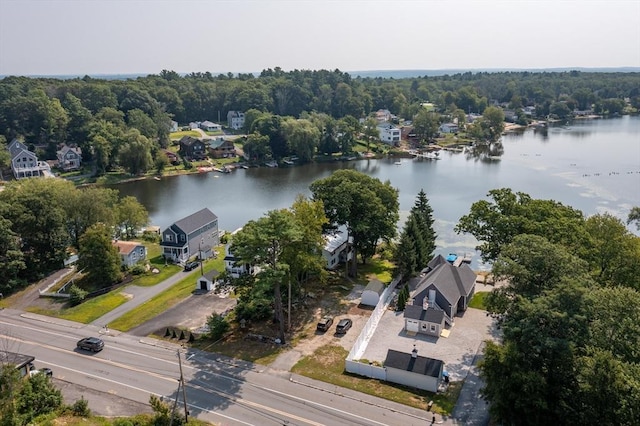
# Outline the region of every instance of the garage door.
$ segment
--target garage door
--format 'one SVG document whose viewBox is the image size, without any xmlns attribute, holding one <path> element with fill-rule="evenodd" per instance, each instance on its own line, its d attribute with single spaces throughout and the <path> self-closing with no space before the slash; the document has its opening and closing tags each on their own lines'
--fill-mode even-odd
<svg viewBox="0 0 640 426">
<path fill-rule="evenodd" d="M 405 321 L 406 327 L 406 331 L 413 332 L 418 332 L 419 328 L 419 322 L 416 320 L 407 320 Z"/>
</svg>

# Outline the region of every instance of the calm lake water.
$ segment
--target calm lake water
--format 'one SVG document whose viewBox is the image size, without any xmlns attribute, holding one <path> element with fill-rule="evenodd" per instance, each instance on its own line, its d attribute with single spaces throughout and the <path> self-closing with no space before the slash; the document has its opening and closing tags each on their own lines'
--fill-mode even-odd
<svg viewBox="0 0 640 426">
<path fill-rule="evenodd" d="M 503 153 L 498 159 L 480 158 L 462 153 L 441 152 L 439 161 L 403 159 L 399 166 L 396 159 L 366 160 L 307 165 L 298 167 L 241 169 L 228 174 L 212 173 L 166 177 L 159 181 L 147 180 L 118 185 L 121 195 L 133 195 L 148 209 L 152 224 L 163 227 L 206 206 L 218 216 L 220 229 L 232 231 L 274 209 L 290 207 L 298 193 L 310 195 L 309 184 L 342 168 L 351 168 L 389 182 L 399 190 L 402 223 L 421 188 L 425 190 L 436 219 L 438 252 L 472 252 L 476 242 L 471 236 L 455 234 L 452 229 L 462 215 L 467 214 L 472 203 L 484 198 L 489 190 L 506 187 L 543 199 L 552 199 L 581 210 L 587 215 L 608 212 L 625 220 L 631 206 L 640 206 L 640 117 L 626 117 L 575 121 L 567 126 L 554 127 L 544 131 L 529 130 L 504 136 L 502 141 Z M 476 253 L 472 267 L 484 269 Z"/>
</svg>

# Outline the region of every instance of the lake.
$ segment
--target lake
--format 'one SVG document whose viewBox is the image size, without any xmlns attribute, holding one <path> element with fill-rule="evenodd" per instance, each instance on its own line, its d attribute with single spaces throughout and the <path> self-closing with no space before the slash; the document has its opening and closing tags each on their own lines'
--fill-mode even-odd
<svg viewBox="0 0 640 426">
<path fill-rule="evenodd" d="M 403 159 L 398 166 L 397 159 L 376 159 L 345 162 L 319 163 L 296 167 L 239 169 L 229 174 L 211 173 L 164 177 L 160 180 L 148 180 L 125 183 L 117 186 L 122 195 L 135 196 L 149 211 L 151 223 L 163 227 L 206 206 L 218 216 L 220 229 L 233 231 L 252 219 L 257 219 L 269 210 L 290 207 L 298 193 L 310 195 L 309 186 L 313 181 L 330 175 L 333 171 L 343 168 L 352 168 L 384 181 L 389 180 L 393 186 L 399 189 L 401 222 L 405 219 L 420 189 L 424 189 L 434 212 L 438 252 L 472 252 L 476 244 L 474 237 L 453 233 L 453 227 L 461 216 L 468 213 L 472 203 L 484 198 L 490 189 L 509 187 L 514 191 L 527 193 L 535 198 L 552 199 L 580 210 L 587 215 L 608 212 L 624 220 L 632 206 L 640 206 L 640 117 L 623 116 L 611 119 L 577 120 L 567 125 L 541 130 L 528 129 L 523 132 L 506 134 L 502 139 L 502 153 L 501 157 L 482 158 L 464 153 L 441 152 L 439 161 Z M 476 254 L 472 267 L 484 269 Z"/>
</svg>

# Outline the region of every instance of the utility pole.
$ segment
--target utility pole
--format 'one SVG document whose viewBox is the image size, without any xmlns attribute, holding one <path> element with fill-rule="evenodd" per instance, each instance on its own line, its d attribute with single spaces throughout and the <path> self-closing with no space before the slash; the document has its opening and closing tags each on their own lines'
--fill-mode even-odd
<svg viewBox="0 0 640 426">
<path fill-rule="evenodd" d="M 291 329 L 291 304 L 292 306 L 291 297 L 291 277 L 289 277 L 288 288 L 288 325 L 287 329 L 290 333 Z"/>
<path fill-rule="evenodd" d="M 203 238 L 201 238 L 199 246 L 199 257 L 200 263 L 201 275 L 204 276 L 203 265 L 202 246 Z"/>
<path fill-rule="evenodd" d="M 177 351 L 179 363 L 180 377 L 180 382 L 182 386 L 183 397 L 185 416 L 185 425 L 188 421 L 188 409 L 186 395 L 186 390 L 184 382 L 183 371 L 182 367 L 180 350 L 178 349 Z"/>
</svg>

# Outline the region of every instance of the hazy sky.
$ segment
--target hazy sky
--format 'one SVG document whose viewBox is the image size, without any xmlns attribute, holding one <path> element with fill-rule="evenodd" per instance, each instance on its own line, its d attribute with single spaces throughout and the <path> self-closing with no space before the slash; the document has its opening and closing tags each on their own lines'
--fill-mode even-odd
<svg viewBox="0 0 640 426">
<path fill-rule="evenodd" d="M 240 0 L 231 1 L 209 0 L 193 1 L 165 0 L 0 0 L 0 75 L 30 75 L 158 73 L 164 69 L 180 72 L 258 72 L 266 68 L 361 70 L 596 67 L 640 66 L 640 0 L 536 0 L 426 0 L 416 1 Z"/>
</svg>

